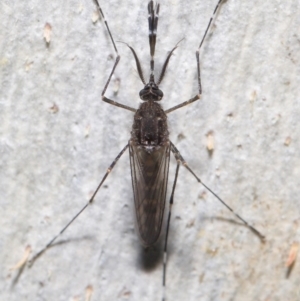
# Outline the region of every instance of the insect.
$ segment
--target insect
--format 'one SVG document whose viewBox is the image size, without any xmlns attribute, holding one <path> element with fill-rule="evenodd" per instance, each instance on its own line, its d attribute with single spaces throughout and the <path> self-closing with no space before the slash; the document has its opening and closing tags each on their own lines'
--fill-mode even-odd
<svg viewBox="0 0 300 301">
<path fill-rule="evenodd" d="M 174 156 L 177 162 L 174 181 L 171 190 L 166 226 L 166 233 L 164 243 L 163 282 L 164 292 L 166 285 L 167 247 L 172 208 L 180 165 L 184 166 L 194 177 L 200 183 L 237 217 L 241 221 L 263 240 L 264 236 L 236 213 L 216 194 L 205 184 L 200 179 L 188 165 L 179 151 L 169 138 L 167 115 L 176 110 L 193 103 L 200 99 L 202 92 L 200 69 L 200 50 L 218 10 L 223 0 L 219 0 L 209 21 L 196 53 L 196 62 L 198 85 L 198 91 L 193 97 L 166 110 L 159 104 L 164 95 L 159 87 L 164 78 L 169 62 L 178 45 L 178 42 L 168 54 L 157 80 L 154 75 L 155 65 L 155 53 L 160 4 L 154 5 L 153 0 L 149 1 L 148 8 L 149 43 L 150 47 L 150 74 L 147 82 L 140 61 L 134 48 L 125 43 L 129 48 L 133 55 L 139 77 L 144 86 L 139 92 L 139 96 L 142 102 L 138 109 L 131 107 L 107 98 L 106 92 L 115 71 L 120 61 L 120 56 L 114 39 L 98 0 L 94 0 L 98 10 L 102 17 L 116 54 L 116 58 L 110 74 L 102 92 L 102 100 L 107 103 L 134 113 L 130 139 L 110 165 L 92 196 L 86 204 L 54 238 L 34 257 L 33 261 L 52 245 L 57 239 L 94 200 L 96 195 L 108 176 L 124 153 L 128 150 L 130 159 L 131 172 L 137 227 L 137 231 L 142 244 L 146 248 L 151 247 L 157 243 L 161 233 L 166 206 L 167 190 L 170 157 Z M 162 299 L 165 300 L 165 292 Z"/>
</svg>

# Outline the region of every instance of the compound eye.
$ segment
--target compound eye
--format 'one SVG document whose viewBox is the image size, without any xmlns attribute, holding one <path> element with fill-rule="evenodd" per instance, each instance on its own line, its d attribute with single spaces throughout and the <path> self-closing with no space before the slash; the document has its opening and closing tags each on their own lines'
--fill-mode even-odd
<svg viewBox="0 0 300 301">
<path fill-rule="evenodd" d="M 139 93 L 140 99 L 143 100 L 147 100 L 149 95 L 149 88 L 145 89 L 146 88 L 142 89 Z"/>
<path fill-rule="evenodd" d="M 156 94 L 158 98 L 158 100 L 161 100 L 162 99 L 164 94 L 163 93 L 160 89 L 157 89 Z"/>
<path fill-rule="evenodd" d="M 149 100 L 156 101 L 160 101 L 163 97 L 163 92 L 156 86 L 150 86 L 148 85 L 144 87 L 145 88 L 141 90 L 139 94 L 141 100 L 145 101 Z"/>
<path fill-rule="evenodd" d="M 162 99 L 163 97 L 163 92 L 157 87 L 153 87 L 152 90 L 152 92 L 154 96 L 154 100 L 158 101 Z"/>
</svg>

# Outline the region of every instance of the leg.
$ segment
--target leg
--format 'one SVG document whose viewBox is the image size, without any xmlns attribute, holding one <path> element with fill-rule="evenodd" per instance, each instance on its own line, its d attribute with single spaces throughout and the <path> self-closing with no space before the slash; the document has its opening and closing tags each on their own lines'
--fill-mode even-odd
<svg viewBox="0 0 300 301">
<path fill-rule="evenodd" d="M 95 197 L 105 180 L 116 164 L 117 162 L 127 149 L 129 145 L 130 144 L 126 144 L 126 145 L 111 164 L 107 170 L 101 181 L 92 196 L 89 200 L 83 207 L 62 229 L 55 237 L 51 239 L 49 243 L 41 250 L 30 260 L 30 266 L 32 265 L 37 258 L 49 248 L 51 247 L 56 240 L 74 221 L 93 201 Z"/>
<path fill-rule="evenodd" d="M 197 181 L 201 184 L 212 194 L 229 210 L 240 220 L 253 232 L 264 242 L 265 241 L 265 237 L 257 230 L 253 227 L 245 220 L 239 215 L 236 213 L 235 213 L 233 209 L 229 206 L 215 193 L 207 186 L 201 181 L 201 180 L 193 171 L 188 165 L 181 155 L 180 153 L 172 142 L 170 140 L 171 146 L 171 150 L 173 153 L 177 161 L 180 161 L 184 167 L 186 167 L 189 172 L 195 177 Z"/>
<path fill-rule="evenodd" d="M 105 97 L 105 93 L 109 84 L 113 74 L 120 60 L 120 56 L 118 53 L 118 51 L 115 43 L 110 30 L 107 22 L 104 15 L 102 10 L 99 4 L 98 0 L 94 0 L 99 12 L 101 15 L 103 19 L 108 32 L 113 45 L 115 51 L 117 56 L 112 70 L 106 83 L 102 92 L 102 99 L 103 101 L 118 107 L 129 110 L 133 112 L 136 112 L 136 109 L 130 107 L 119 103 Z"/>
<path fill-rule="evenodd" d="M 182 162 L 178 161 L 177 160 L 177 165 L 176 169 L 175 178 L 173 184 L 172 192 L 170 198 L 169 205 L 169 209 L 167 222 L 166 231 L 165 242 L 164 247 L 163 266 L 163 284 L 162 282 L 163 288 L 163 296 L 162 300 L 165 301 L 166 299 L 165 293 L 166 291 L 166 278 L 167 258 L 167 245 L 169 230 L 170 226 L 171 212 L 174 199 L 174 195 L 177 181 L 179 171 L 180 163 Z"/>
<path fill-rule="evenodd" d="M 202 92 L 201 80 L 200 67 L 200 50 L 207 35 L 207 34 L 216 15 L 216 13 L 223 0 L 219 0 L 218 3 L 215 8 L 212 16 L 211 17 L 207 27 L 205 31 L 204 35 L 196 52 L 197 69 L 198 79 L 198 94 L 196 95 L 192 98 L 187 101 L 186 101 L 167 110 L 164 112 L 167 114 L 173 111 L 190 104 L 196 101 L 201 98 Z"/>
</svg>

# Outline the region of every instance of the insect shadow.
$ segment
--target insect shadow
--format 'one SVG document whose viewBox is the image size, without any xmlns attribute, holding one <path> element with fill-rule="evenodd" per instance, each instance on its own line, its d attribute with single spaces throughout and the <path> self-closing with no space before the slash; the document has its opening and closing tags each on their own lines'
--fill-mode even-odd
<svg viewBox="0 0 300 301">
<path fill-rule="evenodd" d="M 52 246 L 57 239 L 94 200 L 96 195 L 122 155 L 129 149 L 132 183 L 134 199 L 137 229 L 141 244 L 146 251 L 141 253 L 140 262 L 146 269 L 150 269 L 160 261 L 162 254 L 157 251 L 153 251 L 153 246 L 163 244 L 163 291 L 165 291 L 166 283 L 167 251 L 169 229 L 172 209 L 180 165 L 184 166 L 198 182 L 202 185 L 246 226 L 264 242 L 264 236 L 239 215 L 203 182 L 188 165 L 179 151 L 169 138 L 167 115 L 176 110 L 199 100 L 202 94 L 200 67 L 200 50 L 218 10 L 223 0 L 219 0 L 209 21 L 196 53 L 196 62 L 198 86 L 198 92 L 191 98 L 166 110 L 161 107 L 160 102 L 164 95 L 158 85 L 163 81 L 168 64 L 173 53 L 178 48 L 178 44 L 168 53 L 157 80 L 154 75 L 155 60 L 154 60 L 160 4 L 154 5 L 153 0 L 148 3 L 148 15 L 150 58 L 150 70 L 149 81 L 145 80 L 144 73 L 136 52 L 131 46 L 125 43 L 132 52 L 139 77 L 144 86 L 139 92 L 139 96 L 142 101 L 138 109 L 136 109 L 107 98 L 105 94 L 120 60 L 120 56 L 111 32 L 98 1 L 94 1 L 103 20 L 116 54 L 116 59 L 102 92 L 102 100 L 107 103 L 134 113 L 133 122 L 130 139 L 108 168 L 101 181 L 90 199 L 84 206 L 68 223 L 44 248 L 33 257 L 31 264 L 44 252 Z M 171 154 L 175 157 L 177 164 L 170 197 L 164 241 L 159 240 L 164 217 L 169 171 L 169 163 Z M 165 300 L 165 293 L 163 293 L 163 300 Z M 156 250 L 160 250 L 159 245 Z M 152 252 L 148 251 L 152 247 Z"/>
</svg>

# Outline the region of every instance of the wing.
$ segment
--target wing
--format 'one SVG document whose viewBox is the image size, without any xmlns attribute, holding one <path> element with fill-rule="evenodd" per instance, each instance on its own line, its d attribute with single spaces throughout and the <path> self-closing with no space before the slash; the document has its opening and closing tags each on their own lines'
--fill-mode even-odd
<svg viewBox="0 0 300 301">
<path fill-rule="evenodd" d="M 170 151 L 170 144 L 167 143 L 156 150 L 151 151 L 150 153 L 141 147 L 137 147 L 134 143 L 130 143 L 130 157 L 132 180 L 136 213 L 136 219 L 140 237 L 144 246 L 148 246 L 153 245 L 158 240 L 161 230 L 164 213 L 166 195 L 168 178 Z"/>
</svg>

